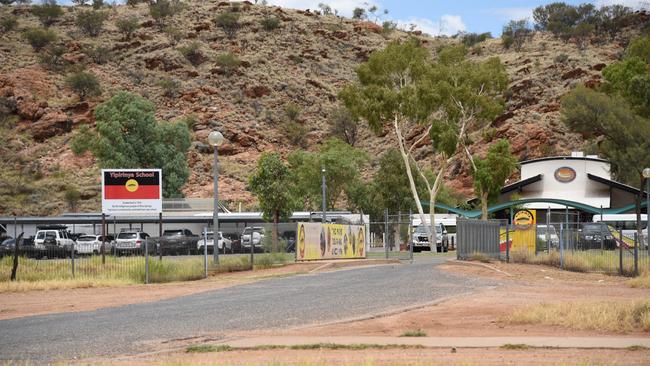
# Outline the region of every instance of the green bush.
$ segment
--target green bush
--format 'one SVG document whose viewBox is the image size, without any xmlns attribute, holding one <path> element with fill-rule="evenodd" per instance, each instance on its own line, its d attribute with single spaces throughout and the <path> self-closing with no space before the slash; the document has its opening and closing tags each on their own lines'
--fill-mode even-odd
<svg viewBox="0 0 650 366">
<path fill-rule="evenodd" d="M 563 53 L 562 54 L 558 54 L 554 59 L 554 62 L 558 64 L 564 64 L 568 62 L 569 58 L 569 57 L 567 54 Z"/>
<path fill-rule="evenodd" d="M 163 96 L 170 98 L 174 98 L 178 96 L 180 89 L 180 84 L 177 80 L 169 78 L 163 78 L 158 81 L 157 84 L 163 91 Z"/>
<path fill-rule="evenodd" d="M 206 58 L 201 51 L 201 44 L 198 42 L 193 42 L 185 46 L 179 48 L 180 53 L 189 61 L 192 65 L 197 66 L 204 62 Z"/>
<path fill-rule="evenodd" d="M 239 19 L 239 14 L 231 12 L 227 12 L 217 15 L 214 20 L 214 23 L 223 30 L 227 37 L 231 39 L 235 37 L 237 33 L 241 26 Z"/>
<path fill-rule="evenodd" d="M 101 33 L 103 26 L 104 21 L 107 19 L 107 14 L 97 11 L 91 10 L 93 11 L 80 11 L 76 18 L 76 25 L 83 33 L 92 37 L 97 37 Z"/>
<path fill-rule="evenodd" d="M 131 7 L 134 8 L 140 3 L 143 1 L 141 0 L 126 0 L 126 2 L 125 3 Z"/>
<path fill-rule="evenodd" d="M 116 22 L 116 25 L 120 33 L 122 33 L 127 40 L 131 39 L 131 38 L 135 32 L 139 27 L 138 17 L 134 16 L 130 16 L 130 17 L 118 19 Z"/>
<path fill-rule="evenodd" d="M 33 15 L 37 17 L 44 27 L 48 27 L 53 24 L 63 15 L 63 11 L 61 7 L 56 3 L 56 0 L 44 0 L 42 5 L 33 6 L 31 11 Z"/>
<path fill-rule="evenodd" d="M 300 110 L 299 106 L 294 103 L 289 103 L 285 105 L 284 110 L 285 114 L 289 121 L 293 121 L 293 122 L 297 121 L 300 115 Z"/>
<path fill-rule="evenodd" d="M 467 33 L 462 36 L 462 43 L 467 47 L 471 47 L 488 39 L 489 39 L 493 38 L 490 32 L 486 32 L 481 34 L 473 33 Z"/>
<path fill-rule="evenodd" d="M 306 127 L 301 123 L 296 121 L 286 120 L 281 124 L 281 131 L 293 145 L 304 148 L 306 145 L 307 140 L 306 137 L 308 131 Z"/>
<path fill-rule="evenodd" d="M 279 19 L 276 17 L 264 17 L 261 21 L 262 28 L 266 31 L 272 31 L 279 27 Z"/>
<path fill-rule="evenodd" d="M 224 53 L 217 56 L 216 60 L 216 64 L 221 68 L 226 76 L 230 76 L 236 71 L 240 64 L 239 58 L 235 55 L 231 53 Z"/>
<path fill-rule="evenodd" d="M 184 33 L 178 28 L 172 26 L 169 26 L 165 27 L 164 31 L 168 38 L 171 44 L 175 45 L 176 44 L 182 39 L 183 39 Z"/>
<path fill-rule="evenodd" d="M 149 2 L 149 13 L 156 23 L 161 30 L 165 28 L 166 23 L 166 19 L 173 16 L 181 9 L 180 2 L 176 1 L 172 2 L 168 0 L 158 0 L 155 2 Z"/>
<path fill-rule="evenodd" d="M 57 35 L 53 30 L 42 28 L 33 28 L 25 31 L 23 35 L 26 40 L 28 41 L 35 51 L 39 51 L 44 47 L 57 40 Z"/>
<path fill-rule="evenodd" d="M 78 95 L 80 100 L 82 101 L 89 97 L 101 95 L 101 89 L 100 84 L 98 78 L 94 75 L 90 73 L 83 72 L 79 72 L 73 74 L 66 79 L 66 84 Z"/>
<path fill-rule="evenodd" d="M 84 54 L 90 58 L 95 64 L 105 64 L 112 59 L 112 53 L 110 49 L 106 47 L 100 46 L 92 46 L 92 45 L 84 48 L 83 50 Z"/>
<path fill-rule="evenodd" d="M 18 18 L 14 16 L 9 15 L 2 17 L 0 20 L 0 30 L 4 33 L 10 32 L 16 28 L 18 24 Z"/>
<path fill-rule="evenodd" d="M 48 69 L 55 71 L 59 71 L 63 70 L 68 63 L 63 57 L 67 50 L 64 46 L 58 46 L 54 45 L 46 48 L 43 52 L 40 52 L 38 56 L 40 63 L 44 65 Z"/>
<path fill-rule="evenodd" d="M 353 14 L 352 18 L 355 19 L 360 20 L 365 18 L 366 14 L 366 13 L 365 9 L 358 7 L 357 7 L 353 9 Z"/>
<path fill-rule="evenodd" d="M 531 39 L 533 34 L 532 30 L 526 19 L 515 21 L 511 21 L 503 27 L 502 37 L 502 43 L 504 48 L 508 49 L 512 46 L 516 51 L 520 51 L 525 43 Z"/>
<path fill-rule="evenodd" d="M 397 23 L 393 21 L 387 21 L 389 20 L 382 22 L 382 33 L 385 35 L 387 35 L 391 33 L 396 29 L 397 29 Z"/>
<path fill-rule="evenodd" d="M 93 0 L 92 3 L 92 5 L 93 9 L 98 10 L 105 6 L 104 0 Z"/>
</svg>

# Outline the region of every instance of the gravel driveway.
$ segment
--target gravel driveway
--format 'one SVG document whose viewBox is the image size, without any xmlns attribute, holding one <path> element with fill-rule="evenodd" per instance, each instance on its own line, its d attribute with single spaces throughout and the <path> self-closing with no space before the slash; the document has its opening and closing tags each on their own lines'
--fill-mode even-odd
<svg viewBox="0 0 650 366">
<path fill-rule="evenodd" d="M 351 269 L 267 280 L 249 284 L 166 300 L 77 313 L 66 313 L 5 320 L 0 322 L 0 360 L 27 360 L 38 363 L 77 358 L 130 354 L 148 350 L 146 342 L 210 335 L 216 337 L 234 331 L 288 327 L 358 317 L 416 305 L 494 285 L 494 281 L 462 277 L 437 270 L 435 266 L 443 262 L 447 257 L 418 258 L 412 265 L 408 263 Z"/>
</svg>

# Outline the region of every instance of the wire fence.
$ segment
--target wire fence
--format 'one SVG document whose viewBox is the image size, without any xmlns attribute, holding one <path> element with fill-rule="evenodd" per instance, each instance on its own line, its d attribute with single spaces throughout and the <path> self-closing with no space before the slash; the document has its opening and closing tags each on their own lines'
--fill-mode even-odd
<svg viewBox="0 0 650 366">
<path fill-rule="evenodd" d="M 628 276 L 633 276 L 643 273 L 650 273 L 650 250 L 648 246 L 648 239 L 638 235 L 635 231 L 629 231 L 602 223 L 551 222 L 546 224 L 528 225 L 511 225 L 506 221 L 492 220 L 488 222 L 477 220 L 458 220 L 458 247 L 457 258 L 461 260 L 475 259 L 480 260 L 496 259 L 516 263 L 545 264 L 567 270 L 585 272 L 598 272 Z"/>
<path fill-rule="evenodd" d="M 208 226 L 199 233 L 194 233 L 189 230 L 173 228 L 163 231 L 163 236 L 152 236 L 139 229 L 125 228 L 107 235 L 85 234 L 66 232 L 59 228 L 55 230 L 39 230 L 34 237 L 24 238 L 22 234 L 16 239 L 5 239 L 0 246 L 0 282 L 11 280 L 12 276 L 21 281 L 53 281 L 73 279 L 111 281 L 130 283 L 150 283 L 201 279 L 215 273 L 248 270 L 254 268 L 267 268 L 295 261 L 296 223 L 282 223 L 277 225 L 265 224 L 244 227 L 240 233 L 220 232 L 216 235 Z"/>
</svg>

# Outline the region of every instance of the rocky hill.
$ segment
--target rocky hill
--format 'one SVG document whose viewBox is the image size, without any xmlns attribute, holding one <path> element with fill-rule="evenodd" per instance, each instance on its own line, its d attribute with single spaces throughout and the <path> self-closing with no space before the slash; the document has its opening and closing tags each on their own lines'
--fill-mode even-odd
<svg viewBox="0 0 650 366">
<path fill-rule="evenodd" d="M 58 43 L 64 47 L 65 70 L 49 69 L 24 38 L 23 30 L 40 25 L 27 7 L 0 7 L 0 18 L 12 14 L 18 18 L 17 28 L 0 34 L 0 129 L 2 137 L 0 167 L 0 215 L 19 214 L 50 215 L 70 210 L 65 196 L 72 188 L 80 192 L 79 211 L 99 211 L 99 169 L 90 155 L 75 157 L 68 145 L 75 129 L 84 124 L 93 125 L 93 108 L 119 90 L 135 91 L 155 103 L 159 120 L 171 120 L 191 116 L 194 143 L 188 157 L 191 175 L 184 189 L 187 197 L 210 197 L 212 188 L 212 159 L 210 147 L 206 145 L 207 134 L 213 129 L 221 130 L 229 142 L 220 149 L 222 168 L 220 194 L 227 202 L 254 205 L 253 197 L 246 191 L 246 181 L 261 152 L 275 150 L 285 154 L 294 149 L 282 127 L 288 104 L 298 113 L 297 119 L 307 130 L 306 148 L 314 150 L 329 133 L 328 116 L 335 105 L 337 90 L 355 78 L 354 68 L 374 50 L 382 48 L 389 42 L 415 36 L 434 53 L 439 46 L 454 43 L 457 39 L 394 31 L 386 33 L 377 24 L 306 11 L 242 3 L 236 7 L 242 26 L 231 38 L 212 22 L 215 15 L 232 10 L 228 2 L 203 1 L 189 4 L 165 24 L 176 31 L 162 31 L 149 15 L 148 5 L 119 6 L 104 10 L 108 17 L 98 37 L 84 36 L 74 24 L 78 8 L 65 8 L 64 15 L 50 27 L 58 34 Z M 619 58 L 634 28 L 605 43 L 589 44 L 582 50 L 540 32 L 519 51 L 505 51 L 497 38 L 473 46 L 471 57 L 478 60 L 498 55 L 509 71 L 510 87 L 506 111 L 492 123 L 491 127 L 473 136 L 478 154 L 494 139 L 504 137 L 511 141 L 515 153 L 522 159 L 568 153 L 584 144 L 579 135 L 569 133 L 559 118 L 559 99 L 577 83 L 599 85 L 603 67 Z M 83 102 L 66 86 L 65 79 L 68 71 L 82 68 L 98 76 L 102 86 L 102 95 Z M 363 125 L 356 145 L 376 157 L 393 145 L 392 135 L 376 136 Z M 465 164 L 449 167 L 450 186 L 470 196 L 472 185 Z M 136 15 L 141 26 L 128 41 L 116 28 L 116 20 Z M 236 56 L 241 62 L 232 72 L 217 61 L 224 53 Z M 190 61 L 183 55 L 182 49 L 197 42 L 200 56 Z M 418 153 L 419 159 L 433 163 L 430 148 L 423 146 Z M 277 28 L 265 27 L 264 19 L 278 19 Z"/>
</svg>

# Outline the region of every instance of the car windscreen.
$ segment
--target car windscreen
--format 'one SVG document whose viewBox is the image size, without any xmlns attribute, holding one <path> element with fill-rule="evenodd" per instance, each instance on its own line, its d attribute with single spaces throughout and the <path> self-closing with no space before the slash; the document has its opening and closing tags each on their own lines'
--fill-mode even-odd
<svg viewBox="0 0 650 366">
<path fill-rule="evenodd" d="M 163 232 L 163 236 L 182 236 L 183 234 L 183 230 L 166 230 Z"/>
<path fill-rule="evenodd" d="M 137 237 L 137 233 L 119 233 L 117 238 L 120 239 L 136 239 Z"/>
<path fill-rule="evenodd" d="M 77 239 L 78 242 L 94 241 L 96 238 L 93 236 L 82 236 Z"/>
</svg>

